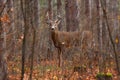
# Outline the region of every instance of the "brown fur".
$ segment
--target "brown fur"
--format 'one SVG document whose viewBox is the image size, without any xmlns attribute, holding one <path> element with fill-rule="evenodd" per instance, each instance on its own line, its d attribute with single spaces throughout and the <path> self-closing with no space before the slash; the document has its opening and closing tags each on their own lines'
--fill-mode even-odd
<svg viewBox="0 0 120 80">
<path fill-rule="evenodd" d="M 92 33 L 89 31 L 83 31 L 82 33 L 78 31 L 72 32 L 58 31 L 54 30 L 52 31 L 51 32 L 51 36 L 55 46 L 56 47 L 60 48 L 61 46 L 61 45 L 66 47 L 79 46 L 80 46 L 80 43 L 85 44 L 83 45 L 89 46 L 87 45 L 91 42 L 92 38 Z"/>
<path fill-rule="evenodd" d="M 79 42 L 80 38 L 79 40 L 80 36 L 79 38 L 80 35 L 79 32 L 67 32 L 61 31 L 63 32 L 59 31 L 51 31 L 51 36 L 54 43 L 55 47 L 60 47 L 60 45 L 64 46 L 63 45 L 66 47 L 69 47 L 74 45 L 75 47 L 75 43 L 78 42 Z"/>
</svg>

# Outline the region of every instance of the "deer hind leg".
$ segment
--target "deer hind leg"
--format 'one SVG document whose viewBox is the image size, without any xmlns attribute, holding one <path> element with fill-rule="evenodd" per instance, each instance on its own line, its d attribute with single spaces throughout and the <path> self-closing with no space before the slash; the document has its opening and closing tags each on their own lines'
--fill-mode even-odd
<svg viewBox="0 0 120 80">
<path fill-rule="evenodd" d="M 62 48 L 58 49 L 58 60 L 59 58 L 58 65 L 60 67 L 62 67 L 63 63 L 62 54 L 62 50 L 60 49 Z"/>
</svg>

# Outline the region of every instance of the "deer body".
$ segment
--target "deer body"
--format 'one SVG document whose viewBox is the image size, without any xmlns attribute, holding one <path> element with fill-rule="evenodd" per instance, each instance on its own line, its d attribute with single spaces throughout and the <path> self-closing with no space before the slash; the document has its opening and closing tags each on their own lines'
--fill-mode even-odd
<svg viewBox="0 0 120 80">
<path fill-rule="evenodd" d="M 80 36 L 79 38 L 80 35 L 79 32 L 68 32 L 62 31 L 58 31 L 54 30 L 56 31 L 51 31 L 51 36 L 54 43 L 55 47 L 60 47 L 60 45 L 67 47 L 69 47 L 75 45 L 73 46 L 77 45 L 74 43 L 77 43 L 78 45 L 78 43 L 80 39 L 79 40 Z"/>
<path fill-rule="evenodd" d="M 51 37 L 55 47 L 58 49 L 58 53 L 59 63 L 59 67 L 63 66 L 62 65 L 62 54 L 63 54 L 62 50 L 63 48 L 67 48 L 76 46 L 80 46 L 80 44 L 85 44 L 80 48 L 85 48 L 87 46 L 91 46 L 90 42 L 92 41 L 92 32 L 88 31 L 82 31 L 84 32 L 76 31 L 73 32 L 59 31 L 57 28 L 60 21 L 58 20 L 54 21 L 56 22 L 50 22 L 50 26 L 51 30 L 50 29 L 51 33 Z"/>
<path fill-rule="evenodd" d="M 80 46 L 81 43 L 81 46 L 82 50 L 86 51 L 84 50 L 89 47 L 90 48 L 91 47 L 92 33 L 89 31 L 84 31 L 82 35 L 81 36 L 81 32 L 77 31 L 73 32 L 57 31 L 55 30 L 51 32 L 51 37 L 55 47 L 58 49 L 59 64 L 60 68 L 62 65 L 62 53 L 63 55 L 62 49 L 64 48 L 68 48 L 76 46 Z"/>
</svg>

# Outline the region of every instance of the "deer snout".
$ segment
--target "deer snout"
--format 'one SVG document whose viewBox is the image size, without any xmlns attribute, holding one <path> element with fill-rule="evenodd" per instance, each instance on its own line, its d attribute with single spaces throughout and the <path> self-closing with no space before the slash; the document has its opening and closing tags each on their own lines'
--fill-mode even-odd
<svg viewBox="0 0 120 80">
<path fill-rule="evenodd" d="M 54 30 L 53 26 L 51 29 L 52 30 Z"/>
<path fill-rule="evenodd" d="M 55 30 L 55 26 L 53 26 L 52 25 L 51 30 Z"/>
</svg>

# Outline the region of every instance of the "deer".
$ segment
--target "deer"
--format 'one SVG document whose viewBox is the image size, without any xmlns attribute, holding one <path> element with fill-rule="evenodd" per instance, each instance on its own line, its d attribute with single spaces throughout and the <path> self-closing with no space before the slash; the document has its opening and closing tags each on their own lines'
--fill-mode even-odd
<svg viewBox="0 0 120 80">
<path fill-rule="evenodd" d="M 91 45 L 92 44 L 88 43 L 90 39 L 91 42 L 93 35 L 92 37 L 92 32 L 90 31 L 83 31 L 82 33 L 79 31 L 68 32 L 66 31 L 59 31 L 58 26 L 60 24 L 61 20 L 61 18 L 57 18 L 57 19 L 53 21 L 54 20 L 48 20 L 47 23 L 49 25 L 50 29 L 50 35 L 52 36 L 50 36 L 52 40 L 55 47 L 56 49 L 57 47 L 58 53 L 58 60 L 59 58 L 58 65 L 60 67 L 62 67 L 63 63 L 62 58 L 63 52 L 63 48 L 68 48 L 78 46 L 82 43 L 85 45 L 81 46 L 81 47 L 83 50 L 85 46 L 87 46 L 91 47 Z"/>
</svg>

